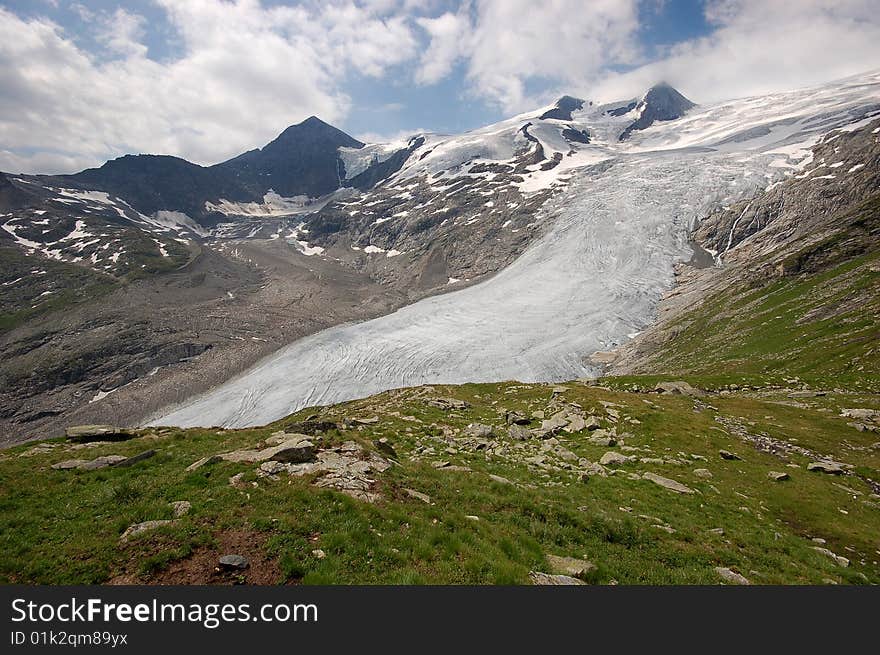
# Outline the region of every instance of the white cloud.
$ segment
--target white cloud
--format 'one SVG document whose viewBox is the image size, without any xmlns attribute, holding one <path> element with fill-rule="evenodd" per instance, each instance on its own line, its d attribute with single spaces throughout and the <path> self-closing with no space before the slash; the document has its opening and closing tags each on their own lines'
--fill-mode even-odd
<svg viewBox="0 0 880 655">
<path fill-rule="evenodd" d="M 707 102 L 798 88 L 844 77 L 880 67 L 880 13 L 875 0 L 801 0 L 794 2 L 779 0 L 714 0 L 706 4 L 706 18 L 714 30 L 706 36 L 674 45 L 656 61 L 645 64 L 627 73 L 606 75 L 591 88 L 580 89 L 590 97 L 605 101 L 636 95 L 658 80 L 666 80 L 697 102 Z"/>
<path fill-rule="evenodd" d="M 88 14 L 97 41 L 113 56 L 101 58 L 80 48 L 63 28 L 45 18 L 23 19 L 0 6 L 0 144 L 0 170 L 31 172 L 66 172 L 128 152 L 155 152 L 179 155 L 200 163 L 213 163 L 272 139 L 284 127 L 314 114 L 332 123 L 343 119 L 351 102 L 340 86 L 349 71 L 375 77 L 417 54 L 417 41 L 406 15 L 387 15 L 388 7 L 341 2 L 316 2 L 294 7 L 264 6 L 256 0 L 188 0 L 155 0 L 166 10 L 170 24 L 179 36 L 183 55 L 171 61 L 158 62 L 148 58 L 143 39 L 143 17 L 123 10 Z"/>
<path fill-rule="evenodd" d="M 527 90 L 530 82 L 553 82 L 571 87 L 581 86 L 608 66 L 638 63 L 642 56 L 636 38 L 638 27 L 638 4 L 636 0 L 597 0 L 587 3 L 580 0 L 553 0 L 536 7 L 533 0 L 478 0 L 475 5 L 464 4 L 458 12 L 417 21 L 430 38 L 430 44 L 416 73 L 416 81 L 423 83 L 433 83 L 447 75 L 457 61 L 465 60 L 471 92 L 513 113 L 533 106 L 539 101 Z"/>
</svg>

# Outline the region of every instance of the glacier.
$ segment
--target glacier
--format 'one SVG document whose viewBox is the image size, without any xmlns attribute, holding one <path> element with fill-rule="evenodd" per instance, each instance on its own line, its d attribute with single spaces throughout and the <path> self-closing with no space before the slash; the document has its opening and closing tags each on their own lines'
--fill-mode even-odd
<svg viewBox="0 0 880 655">
<path fill-rule="evenodd" d="M 353 399 L 394 388 L 418 385 L 498 381 L 561 381 L 597 374 L 588 358 L 594 352 L 614 348 L 652 323 L 661 295 L 673 286 L 673 263 L 690 259 L 689 233 L 697 221 L 715 207 L 749 197 L 797 172 L 810 158 L 809 146 L 830 130 L 860 124 L 880 114 L 880 71 L 819 87 L 695 108 L 681 119 L 655 125 L 619 145 L 611 125 L 597 109 L 574 118 L 595 134 L 609 134 L 589 145 L 582 167 L 566 169 L 566 182 L 540 210 L 546 230 L 513 264 L 482 283 L 425 299 L 374 320 L 334 327 L 289 344 L 234 378 L 149 420 L 150 425 L 246 427 L 268 423 L 302 408 Z M 450 153 L 472 148 L 482 154 L 505 149 L 497 144 L 501 133 L 516 137 L 510 120 L 497 129 L 488 128 L 456 138 L 435 155 L 446 167 Z M 479 142 L 483 134 L 492 137 L 489 144 Z M 405 166 L 400 175 L 413 175 Z"/>
</svg>

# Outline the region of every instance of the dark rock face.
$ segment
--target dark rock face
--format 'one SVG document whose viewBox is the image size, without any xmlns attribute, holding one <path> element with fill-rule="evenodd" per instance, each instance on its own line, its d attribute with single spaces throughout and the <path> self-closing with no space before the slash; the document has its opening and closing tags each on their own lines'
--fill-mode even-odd
<svg viewBox="0 0 880 655">
<path fill-rule="evenodd" d="M 623 141 L 627 139 L 633 131 L 645 129 L 657 121 L 663 121 L 674 120 L 683 116 L 687 111 L 695 106 L 694 104 L 675 89 L 666 83 L 659 83 L 648 91 L 639 105 L 642 111 L 640 117 L 626 128 L 620 136 L 618 140 Z"/>
<path fill-rule="evenodd" d="M 29 194 L 13 184 L 4 174 L 0 173 L 0 211 L 8 211 L 17 209 L 27 206 L 33 202 L 34 198 Z"/>
<path fill-rule="evenodd" d="M 590 144 L 590 133 L 586 130 L 578 130 L 570 127 L 562 130 L 562 136 L 569 141 L 585 144 Z"/>
<path fill-rule="evenodd" d="M 547 119 L 572 120 L 572 112 L 583 108 L 585 101 L 571 96 L 566 95 L 558 99 L 555 107 L 543 113 L 540 117 L 541 120 Z"/>
<path fill-rule="evenodd" d="M 317 197 L 328 194 L 340 187 L 344 172 L 337 151 L 339 147 L 361 148 L 365 145 L 340 130 L 313 116 L 297 125 L 290 126 L 274 140 L 261 149 L 247 152 L 211 168 L 225 173 L 232 172 L 243 181 L 244 186 L 260 196 L 269 188 L 284 197 L 303 195 Z"/>
<path fill-rule="evenodd" d="M 231 171 L 203 167 L 177 157 L 158 155 L 127 155 L 107 162 L 99 168 L 88 169 L 74 175 L 53 177 L 59 186 L 100 190 L 124 199 L 133 207 L 144 214 L 150 214 L 160 210 L 180 211 L 197 218 L 205 212 L 204 203 L 208 200 L 217 201 L 221 197 L 243 201 L 256 199 L 235 178 Z"/>
<path fill-rule="evenodd" d="M 613 109 L 607 111 L 606 113 L 611 116 L 618 117 L 626 114 L 635 109 L 638 104 L 638 101 L 632 101 L 626 105 Z"/>
</svg>

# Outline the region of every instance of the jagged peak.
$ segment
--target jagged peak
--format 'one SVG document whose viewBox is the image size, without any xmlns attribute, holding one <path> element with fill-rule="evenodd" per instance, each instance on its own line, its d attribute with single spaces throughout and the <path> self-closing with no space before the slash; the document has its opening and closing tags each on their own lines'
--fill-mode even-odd
<svg viewBox="0 0 880 655">
<path fill-rule="evenodd" d="M 573 96 L 563 95 L 556 101 L 555 106 L 544 113 L 538 118 L 542 120 L 547 119 L 568 120 L 572 120 L 572 112 L 581 110 L 587 101 Z"/>
</svg>

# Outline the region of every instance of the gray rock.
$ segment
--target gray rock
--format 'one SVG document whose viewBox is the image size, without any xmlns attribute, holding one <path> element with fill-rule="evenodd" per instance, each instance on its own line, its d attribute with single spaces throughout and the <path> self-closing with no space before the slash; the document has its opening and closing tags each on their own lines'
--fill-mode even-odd
<svg viewBox="0 0 880 655">
<path fill-rule="evenodd" d="M 790 479 L 790 475 L 785 472 L 772 471 L 768 471 L 768 477 L 773 480 L 778 482 L 785 481 Z"/>
<path fill-rule="evenodd" d="M 555 574 L 577 577 L 582 575 L 597 568 L 594 564 L 586 560 L 569 557 L 552 555 L 547 555 L 546 558 L 550 566 L 550 570 Z"/>
<path fill-rule="evenodd" d="M 605 477 L 607 473 L 606 469 L 601 465 L 597 463 L 589 463 L 582 468 L 581 473 L 581 482 L 587 482 L 592 477 L 596 476 L 601 477 Z"/>
<path fill-rule="evenodd" d="M 104 441 L 114 441 L 130 439 L 138 435 L 130 430 L 109 425 L 80 425 L 66 428 L 66 436 L 69 440 L 79 442 Z"/>
<path fill-rule="evenodd" d="M 675 394 L 696 397 L 705 395 L 705 393 L 701 390 L 696 389 L 686 382 L 683 381 L 659 382 L 655 387 L 655 392 L 663 394 Z"/>
<path fill-rule="evenodd" d="M 113 455 L 108 455 L 95 458 L 92 460 L 86 460 L 78 459 L 68 460 L 52 465 L 51 468 L 58 470 L 70 470 L 74 469 L 91 471 L 106 468 L 125 460 L 125 456 Z"/>
<path fill-rule="evenodd" d="M 529 577 L 533 584 L 542 586 L 585 585 L 587 584 L 583 581 L 567 575 L 555 575 L 541 572 L 531 571 Z"/>
<path fill-rule="evenodd" d="M 469 436 L 479 438 L 491 438 L 494 434 L 494 430 L 491 426 L 479 423 L 471 423 L 465 428 L 464 433 Z"/>
<path fill-rule="evenodd" d="M 573 433 L 580 432 L 586 429 L 586 423 L 582 416 L 574 415 L 569 417 L 570 419 L 567 425 L 563 428 L 566 432 Z"/>
<path fill-rule="evenodd" d="M 80 467 L 83 470 L 97 470 L 120 464 L 126 460 L 125 456 L 115 455 L 108 455 L 106 456 L 102 456 L 87 462 Z"/>
<path fill-rule="evenodd" d="M 678 482 L 650 472 L 642 473 L 642 478 L 651 481 L 660 486 L 677 493 L 686 494 L 691 494 L 695 493 L 694 490 Z"/>
<path fill-rule="evenodd" d="M 133 456 L 124 459 L 111 465 L 118 467 L 126 467 L 153 457 L 156 453 L 156 450 L 150 449 Z"/>
<path fill-rule="evenodd" d="M 807 467 L 807 471 L 814 471 L 836 475 L 841 475 L 844 473 L 844 469 L 840 463 L 831 461 L 818 461 L 809 463 Z"/>
<path fill-rule="evenodd" d="M 236 554 L 229 554 L 220 557 L 218 561 L 221 569 L 228 570 L 243 570 L 248 568 L 249 564 L 249 560 L 243 556 Z"/>
<path fill-rule="evenodd" d="M 712 473 L 707 469 L 700 468 L 693 471 L 693 472 L 696 477 L 703 479 L 708 479 L 713 477 Z"/>
<path fill-rule="evenodd" d="M 78 459 L 70 459 L 72 460 L 67 460 L 51 465 L 51 468 L 57 470 L 68 470 L 77 469 L 81 467 L 88 462 L 88 460 Z"/>
<path fill-rule="evenodd" d="M 493 474 L 489 474 L 489 478 L 493 481 L 502 484 L 507 484 L 512 485 L 513 483 L 508 479 L 498 475 Z"/>
<path fill-rule="evenodd" d="M 528 440 L 533 436 L 530 430 L 522 425 L 518 424 L 512 424 L 508 430 L 508 435 L 511 439 L 518 440 Z"/>
<path fill-rule="evenodd" d="M 844 567 L 848 567 L 850 562 L 847 558 L 839 555 L 826 548 L 816 546 L 812 549 L 818 552 L 833 560 L 838 566 Z"/>
<path fill-rule="evenodd" d="M 591 415 L 585 419 L 585 427 L 587 430 L 592 431 L 599 429 L 601 426 L 598 417 Z"/>
<path fill-rule="evenodd" d="M 164 526 L 171 525 L 173 521 L 165 519 L 167 520 L 153 520 L 143 522 L 129 526 L 123 533 L 120 538 L 121 543 L 126 543 L 135 537 L 146 532 L 151 531 Z"/>
<path fill-rule="evenodd" d="M 315 458 L 315 449 L 314 445 L 311 441 L 298 438 L 261 451 L 261 455 L 265 459 L 281 462 L 290 463 L 301 463 L 313 461 Z"/>
<path fill-rule="evenodd" d="M 722 579 L 732 584 L 741 585 L 750 585 L 750 581 L 740 574 L 735 572 L 729 568 L 725 567 L 716 567 L 715 570 Z"/>
<path fill-rule="evenodd" d="M 855 419 L 868 420 L 873 420 L 875 419 L 880 420 L 880 410 L 869 409 L 865 408 L 852 408 L 848 409 L 842 409 L 840 413 L 841 416 Z"/>
<path fill-rule="evenodd" d="M 508 411 L 505 416 L 506 421 L 508 425 L 526 425 L 531 422 L 530 418 L 526 416 L 522 413 L 518 411 Z"/>
<path fill-rule="evenodd" d="M 618 466 L 632 461 L 630 457 L 614 451 L 610 451 L 603 454 L 598 463 L 603 466 Z"/>
<path fill-rule="evenodd" d="M 719 454 L 722 459 L 729 460 L 742 460 L 739 456 L 731 452 L 721 449 L 723 450 L 719 450 Z"/>
<path fill-rule="evenodd" d="M 211 465 L 223 461 L 222 457 L 218 455 L 211 455 L 202 458 L 193 463 L 187 467 L 186 467 L 185 471 L 190 472 L 194 471 L 204 466 Z"/>
<path fill-rule="evenodd" d="M 227 461 L 242 463 L 256 463 L 271 460 L 289 463 L 301 463 L 315 460 L 315 448 L 313 443 L 307 439 L 297 437 L 283 443 L 260 450 L 241 450 L 220 454 L 221 458 Z"/>
<path fill-rule="evenodd" d="M 276 475 L 288 470 L 287 465 L 281 462 L 270 460 L 271 461 L 262 462 L 259 467 L 261 472 L 270 475 Z"/>
<path fill-rule="evenodd" d="M 192 506 L 189 501 L 174 501 L 170 503 L 172 508 L 173 512 L 175 518 L 179 518 L 185 515 L 190 511 Z"/>
<path fill-rule="evenodd" d="M 431 504 L 431 499 L 429 495 L 423 493 L 409 488 L 404 488 L 404 492 L 411 497 L 422 501 L 427 504 Z"/>
</svg>

